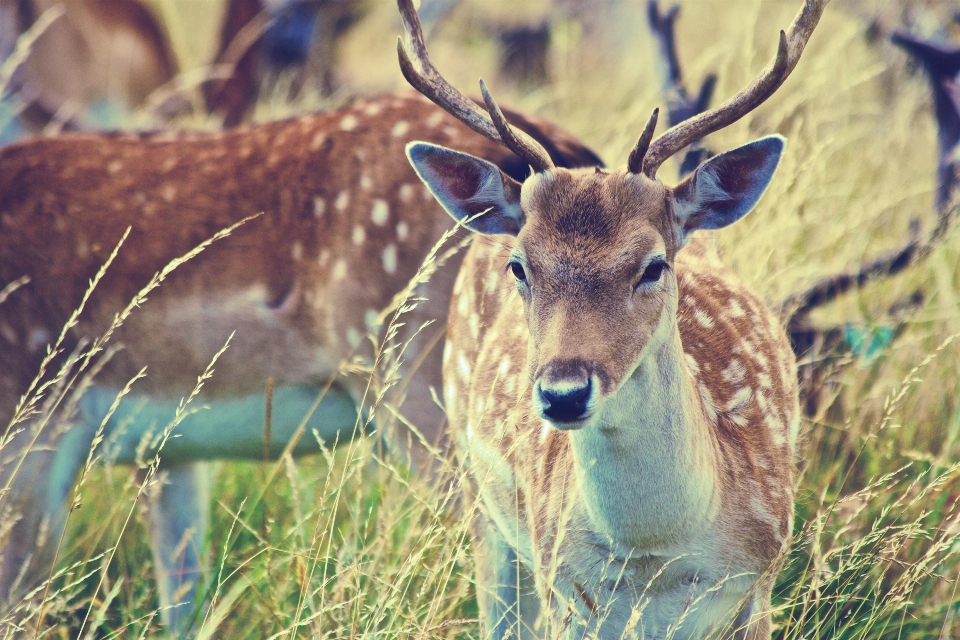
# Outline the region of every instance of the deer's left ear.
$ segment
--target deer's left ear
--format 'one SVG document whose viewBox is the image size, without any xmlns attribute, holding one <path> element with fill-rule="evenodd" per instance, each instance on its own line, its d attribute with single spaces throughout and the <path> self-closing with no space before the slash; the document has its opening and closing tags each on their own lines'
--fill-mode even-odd
<svg viewBox="0 0 960 640">
<path fill-rule="evenodd" d="M 681 229 L 686 235 L 698 229 L 718 229 L 729 225 L 746 215 L 759 200 L 773 176 L 786 142 L 781 135 L 766 137 L 714 157 L 701 165 L 674 188 L 674 211 Z"/>
</svg>

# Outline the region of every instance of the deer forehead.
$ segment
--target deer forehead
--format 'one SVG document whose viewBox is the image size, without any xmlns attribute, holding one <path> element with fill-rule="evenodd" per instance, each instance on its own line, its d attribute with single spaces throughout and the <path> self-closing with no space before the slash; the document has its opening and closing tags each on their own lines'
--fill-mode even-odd
<svg viewBox="0 0 960 640">
<path fill-rule="evenodd" d="M 516 240 L 531 264 L 546 269 L 561 266 L 587 272 L 594 271 L 614 275 L 624 269 L 637 269 L 642 262 L 656 253 L 665 254 L 671 259 L 675 251 L 667 188 L 661 183 L 640 175 L 590 170 L 557 169 L 532 176 L 524 182 L 521 192 L 521 206 L 526 220 Z"/>
</svg>

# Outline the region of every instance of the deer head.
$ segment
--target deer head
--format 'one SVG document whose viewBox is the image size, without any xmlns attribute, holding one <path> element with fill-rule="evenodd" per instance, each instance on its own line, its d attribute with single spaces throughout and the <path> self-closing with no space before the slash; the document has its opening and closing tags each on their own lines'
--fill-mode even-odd
<svg viewBox="0 0 960 640">
<path fill-rule="evenodd" d="M 530 336 L 526 368 L 532 384 L 533 405 L 542 417 L 561 429 L 587 426 L 602 401 L 616 391 L 645 357 L 655 357 L 655 345 L 676 339 L 677 282 L 672 269 L 675 256 L 695 230 L 725 228 L 748 213 L 758 201 L 774 173 L 786 141 L 780 136 L 769 136 L 712 158 L 676 186 L 666 186 L 655 174 L 664 161 L 704 135 L 735 122 L 772 95 L 792 71 L 826 3 L 808 0 L 787 33 L 782 32 L 776 59 L 752 84 L 722 105 L 675 126 L 651 143 L 658 113 L 654 112 L 622 171 L 555 169 L 542 147 L 509 127 L 482 80 L 481 85 L 487 114 L 446 83 L 430 63 L 410 0 L 399 2 L 418 70 L 401 42 L 401 67 L 411 84 L 479 132 L 510 147 L 530 164 L 534 171 L 521 185 L 491 164 L 471 156 L 424 142 L 410 142 L 406 151 L 415 170 L 447 212 L 471 230 L 485 234 L 514 236 L 509 261 L 524 307 Z"/>
</svg>

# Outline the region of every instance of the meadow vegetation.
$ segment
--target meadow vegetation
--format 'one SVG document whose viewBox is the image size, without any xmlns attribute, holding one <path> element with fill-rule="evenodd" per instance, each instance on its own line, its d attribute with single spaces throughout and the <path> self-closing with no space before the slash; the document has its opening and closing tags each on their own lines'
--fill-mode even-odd
<svg viewBox="0 0 960 640">
<path fill-rule="evenodd" d="M 804 420 L 800 445 L 795 539 L 774 593 L 775 638 L 948 638 L 957 636 L 960 516 L 960 344 L 960 236 L 954 232 L 927 259 L 907 273 L 845 296 L 813 317 L 816 325 L 845 327 L 851 335 L 895 335 L 894 340 L 834 356 L 822 387 L 818 413 Z M 206 591 L 209 611 L 197 613 L 198 638 L 479 637 L 468 524 L 447 505 L 470 505 L 454 470 L 439 484 L 405 471 L 369 436 L 330 449 L 317 445 L 317 455 L 264 463 L 216 462 L 208 470 L 216 476 L 208 547 L 211 563 Z M 708 140 L 709 147 L 723 151 L 765 134 L 779 132 L 790 140 L 778 174 L 755 212 L 719 235 L 726 262 L 773 306 L 818 279 L 902 244 L 915 217 L 926 230 L 934 224 L 935 126 L 926 81 L 890 43 L 867 39 L 862 2 L 831 5 L 792 77 L 766 105 Z M 438 30 L 431 55 L 451 82 L 471 92 L 482 74 L 501 102 L 558 122 L 596 149 L 612 167 L 622 165 L 652 109 L 662 103 L 653 47 L 640 2 L 630 0 L 612 9 L 600 42 L 572 21 L 559 20 L 552 26 L 551 83 L 539 88 L 509 86 L 496 78 L 493 43 L 482 27 L 486 7 L 505 3 L 464 2 Z M 0 636 L 129 638 L 161 637 L 148 537 L 136 500 L 146 475 L 92 461 L 79 490 L 82 506 L 71 513 L 57 566 L 41 607 L 39 597 L 0 627 Z M 799 3 L 792 0 L 686 1 L 678 26 L 680 55 L 689 84 L 716 71 L 720 100 L 742 87 L 765 64 Z M 263 121 L 336 105 L 355 97 L 403 87 L 394 56 L 399 26 L 392 1 L 374 2 L 343 45 L 345 89 L 321 101 L 308 96 L 293 105 L 265 98 L 255 116 Z M 353 362 L 347 368 L 372 371 L 370 399 L 374 403 L 385 383 L 384 366 Z M 175 41 L 184 57 L 192 32 L 174 20 Z M 924 304 L 892 315 L 890 310 L 920 290 Z M 183 126 L 215 127 L 216 123 L 193 119 Z M 497 19 L 510 12 L 497 5 Z"/>
</svg>

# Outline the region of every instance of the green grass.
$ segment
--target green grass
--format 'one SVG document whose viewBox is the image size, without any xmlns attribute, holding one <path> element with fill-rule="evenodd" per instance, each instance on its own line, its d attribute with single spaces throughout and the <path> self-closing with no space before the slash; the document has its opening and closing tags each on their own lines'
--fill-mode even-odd
<svg viewBox="0 0 960 640">
<path fill-rule="evenodd" d="M 803 425 L 794 544 L 775 591 L 775 638 L 919 638 L 956 637 L 960 479 L 960 344 L 946 340 L 960 331 L 958 237 L 956 233 L 909 273 L 846 296 L 813 317 L 819 325 L 904 325 L 893 345 L 869 356 L 846 356 L 822 389 L 834 401 Z M 211 607 L 201 633 L 218 638 L 305 637 L 478 637 L 468 525 L 442 506 L 451 497 L 401 470 L 367 438 L 317 456 L 268 464 L 210 463 L 216 477 L 209 538 Z M 902 243 L 911 217 L 931 228 L 935 159 L 935 131 L 926 83 L 889 44 L 866 42 L 864 17 L 846 10 L 852 3 L 831 5 L 792 79 L 760 110 L 708 140 L 713 149 L 727 149 L 764 134 L 782 132 L 790 142 L 775 180 L 755 213 L 720 235 L 727 262 L 773 305 L 821 277 Z M 483 2 L 466 2 L 431 43 L 433 59 L 454 84 L 472 92 L 478 75 L 488 76 L 499 100 L 559 122 L 598 150 L 611 165 L 620 166 L 661 95 L 640 3 L 624 3 L 598 42 L 574 22 L 557 20 L 550 85 L 524 93 L 495 77 L 493 44 L 479 26 L 486 12 Z M 58 568 L 70 570 L 54 580 L 40 627 L 45 637 L 73 637 L 90 611 L 87 629 L 94 637 L 161 637 L 147 536 L 135 499 L 140 485 L 127 468 L 97 466 L 85 481 L 82 508 L 72 513 Z M 799 2 L 705 2 L 687 2 L 677 31 L 681 58 L 691 85 L 709 71 L 719 72 L 718 98 L 729 96 L 760 70 L 773 51 L 777 29 L 787 26 Z M 393 2 L 376 3 L 343 46 L 345 94 L 370 94 L 403 86 L 395 63 Z M 264 101 L 256 117 L 269 119 L 318 107 L 308 100 L 293 106 Z M 926 304 L 905 318 L 889 318 L 890 306 L 918 290 L 924 293 Z M 925 3 L 946 16 L 946 3 Z M 184 43 L 197 34 L 179 34 Z"/>
</svg>

